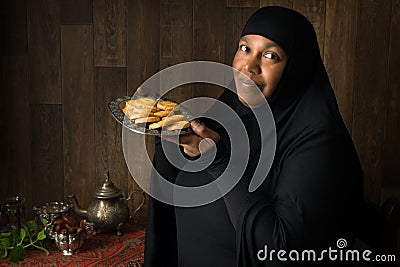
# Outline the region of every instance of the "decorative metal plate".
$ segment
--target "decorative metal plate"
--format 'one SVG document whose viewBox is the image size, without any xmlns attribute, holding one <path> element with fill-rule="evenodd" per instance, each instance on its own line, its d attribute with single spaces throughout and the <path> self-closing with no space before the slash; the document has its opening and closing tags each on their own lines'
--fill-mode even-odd
<svg viewBox="0 0 400 267">
<path fill-rule="evenodd" d="M 125 96 L 126 97 L 117 98 L 112 100 L 108 103 L 108 107 L 111 113 L 116 120 L 125 127 L 130 130 L 136 133 L 150 135 L 161 136 L 161 131 L 158 129 L 154 130 L 150 130 L 145 127 L 138 126 L 130 121 L 125 115 L 122 110 L 125 106 L 127 101 L 140 98 L 136 96 L 135 97 Z M 181 135 L 185 134 L 192 133 L 192 129 L 190 127 L 185 129 L 169 131 L 165 130 L 161 130 L 163 135 L 173 136 L 176 135 Z M 194 118 L 186 109 L 181 106 L 173 112 L 176 114 L 181 114 L 186 117 L 188 121 L 192 121 Z M 155 99 L 158 101 L 169 100 L 167 99 Z"/>
</svg>

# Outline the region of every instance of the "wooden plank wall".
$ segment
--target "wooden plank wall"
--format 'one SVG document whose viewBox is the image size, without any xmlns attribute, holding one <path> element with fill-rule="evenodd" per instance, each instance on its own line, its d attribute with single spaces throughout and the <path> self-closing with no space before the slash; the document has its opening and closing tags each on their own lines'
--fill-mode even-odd
<svg viewBox="0 0 400 267">
<path fill-rule="evenodd" d="M 121 127 L 112 118 L 107 109 L 107 103 L 111 98 L 132 94 L 141 83 L 159 70 L 178 63 L 194 60 L 209 60 L 230 64 L 236 49 L 237 39 L 246 20 L 260 6 L 277 4 L 298 10 L 310 19 L 316 30 L 321 50 L 345 123 L 352 135 L 365 172 L 365 196 L 377 203 L 392 195 L 400 195 L 400 74 L 400 0 L 227 0 L 92 0 L 1 0 L 1 69 L 0 134 L 1 140 L 0 199 L 18 194 L 26 197 L 27 212 L 33 204 L 45 201 L 64 200 L 68 194 L 75 193 L 84 208 L 91 202 L 91 193 L 102 183 L 104 171 L 110 170 L 112 182 L 126 193 L 137 187 L 125 164 L 121 143 Z M 169 96 L 181 101 L 197 95 L 215 96 L 219 94 L 218 88 L 205 85 L 188 85 L 171 92 Z M 144 155 L 138 155 L 136 161 L 140 165 Z"/>
</svg>

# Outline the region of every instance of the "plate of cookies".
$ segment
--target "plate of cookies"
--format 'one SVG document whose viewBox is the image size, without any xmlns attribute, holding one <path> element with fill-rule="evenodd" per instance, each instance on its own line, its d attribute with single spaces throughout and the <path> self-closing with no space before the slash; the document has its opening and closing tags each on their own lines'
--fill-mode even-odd
<svg viewBox="0 0 400 267">
<path fill-rule="evenodd" d="M 179 135 L 191 133 L 190 121 L 195 118 L 183 107 L 171 100 L 151 97 L 149 96 L 126 96 L 111 100 L 108 105 L 110 112 L 117 121 L 130 130 L 137 133 L 160 136 L 162 135 Z"/>
</svg>

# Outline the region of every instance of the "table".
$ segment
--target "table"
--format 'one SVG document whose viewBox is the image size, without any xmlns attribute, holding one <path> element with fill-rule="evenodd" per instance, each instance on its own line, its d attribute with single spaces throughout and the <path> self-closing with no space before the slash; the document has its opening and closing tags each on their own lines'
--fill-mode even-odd
<svg viewBox="0 0 400 267">
<path fill-rule="evenodd" d="M 48 257 L 43 251 L 37 250 L 28 250 L 25 256 L 25 260 L 17 263 L 10 263 L 9 259 L 0 259 L 0 267 L 28 266 L 49 267 L 57 267 L 61 266 L 65 267 L 92 266 L 106 266 L 112 267 L 127 266 L 138 267 L 143 266 L 144 259 L 143 256 L 144 248 L 145 230 L 144 223 L 135 221 L 128 224 L 123 228 L 123 236 L 118 236 L 114 233 L 102 233 L 95 236 L 91 236 L 86 239 L 81 251 L 74 255 L 68 256 L 62 255 L 53 243 L 49 249 L 50 254 Z"/>
</svg>

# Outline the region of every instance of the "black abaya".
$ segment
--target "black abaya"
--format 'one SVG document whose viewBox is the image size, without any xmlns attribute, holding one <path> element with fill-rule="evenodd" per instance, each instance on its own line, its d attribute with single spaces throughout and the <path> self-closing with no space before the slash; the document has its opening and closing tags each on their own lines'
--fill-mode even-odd
<svg viewBox="0 0 400 267">
<path fill-rule="evenodd" d="M 242 35 L 256 34 L 269 38 L 283 48 L 290 58 L 280 82 L 269 101 L 276 125 L 277 141 L 276 153 L 270 172 L 260 187 L 251 194 L 247 189 L 260 155 L 261 139 L 257 121 L 251 111 L 240 103 L 235 94 L 226 89 L 219 100 L 226 103 L 237 112 L 245 126 L 251 146 L 249 164 L 240 181 L 231 192 L 215 202 L 197 208 L 180 208 L 169 206 L 151 198 L 147 225 L 145 256 L 145 266 L 286 266 L 289 262 L 298 267 L 301 263 L 308 265 L 312 261 L 280 261 L 273 255 L 264 259 L 259 252 L 267 247 L 268 251 L 313 249 L 317 252 L 331 247 L 336 248 L 336 241 L 340 238 L 345 238 L 350 249 L 354 238 L 354 225 L 358 208 L 362 199 L 362 171 L 351 139 L 341 118 L 331 86 L 321 59 L 315 34 L 311 24 L 301 15 L 291 10 L 277 7 L 260 8 L 247 22 Z M 232 129 L 223 129 L 205 120 L 206 125 L 221 134 L 218 157 L 210 167 L 199 173 L 189 173 L 181 171 L 170 165 L 157 142 L 155 155 L 155 168 L 172 182 L 189 186 L 205 184 L 219 176 L 226 161 L 220 158 L 229 157 L 230 145 L 227 135 Z M 341 265 L 344 261 L 332 261 L 324 256 L 324 264 Z"/>
</svg>

